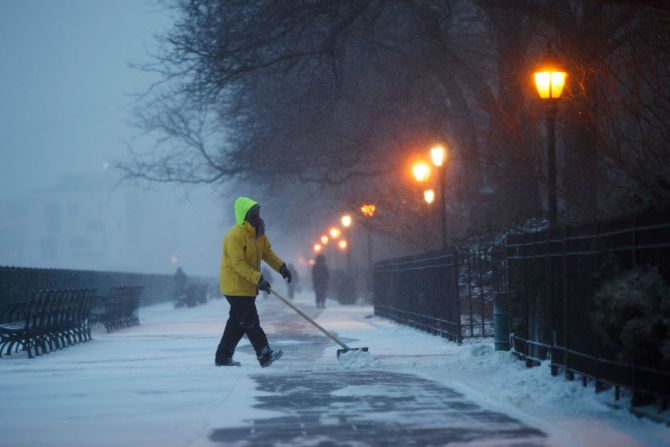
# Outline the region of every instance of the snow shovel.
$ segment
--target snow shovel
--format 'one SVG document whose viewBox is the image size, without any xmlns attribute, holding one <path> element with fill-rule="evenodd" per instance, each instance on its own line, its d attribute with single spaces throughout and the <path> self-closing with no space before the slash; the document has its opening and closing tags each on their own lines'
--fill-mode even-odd
<svg viewBox="0 0 670 447">
<path fill-rule="evenodd" d="M 368 353 L 368 347 L 352 348 L 348 346 L 327 330 L 317 323 L 300 309 L 283 297 L 271 289 L 271 294 L 283 302 L 301 316 L 338 344 L 342 349 L 337 349 L 337 359 L 345 366 L 352 366 L 356 367 L 367 366 L 360 363 L 368 362 L 368 357 L 374 362 L 374 358 L 368 354 L 365 355 L 366 359 L 361 359 L 356 353 L 360 352 L 364 353 Z"/>
</svg>

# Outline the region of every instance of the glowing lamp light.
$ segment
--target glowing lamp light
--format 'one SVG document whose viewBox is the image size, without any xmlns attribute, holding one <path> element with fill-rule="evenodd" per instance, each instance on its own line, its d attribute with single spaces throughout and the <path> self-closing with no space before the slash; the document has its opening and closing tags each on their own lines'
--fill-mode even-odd
<svg viewBox="0 0 670 447">
<path fill-rule="evenodd" d="M 339 241 L 338 245 L 341 250 L 346 250 L 348 246 L 348 244 L 346 240 L 343 240 Z"/>
<path fill-rule="evenodd" d="M 170 260 L 172 264 L 176 264 L 178 260 L 177 256 L 176 255 L 172 255 L 174 256 L 171 256 Z"/>
<path fill-rule="evenodd" d="M 311 267 L 312 266 L 315 264 L 315 260 L 313 259 L 309 259 L 308 263 Z"/>
<path fill-rule="evenodd" d="M 323 244 L 325 245 L 326 244 L 330 241 L 329 240 L 328 236 L 324 235 L 322 235 L 320 239 L 322 243 Z"/>
<path fill-rule="evenodd" d="M 336 239 L 340 237 L 341 233 L 341 231 L 337 228 L 334 227 L 329 230 L 329 233 L 332 239 Z"/>
<path fill-rule="evenodd" d="M 430 189 L 424 191 L 424 200 L 429 204 L 433 203 L 435 199 L 435 194 L 434 190 Z"/>
<path fill-rule="evenodd" d="M 539 72 L 535 72 L 534 75 L 536 88 L 541 99 L 560 99 L 565 84 L 565 80 L 567 76 L 566 72 L 551 71 L 548 69 L 545 71 Z"/>
<path fill-rule="evenodd" d="M 319 253 L 322 249 L 323 248 L 321 244 L 316 243 L 313 247 L 314 252 Z"/>
<path fill-rule="evenodd" d="M 350 227 L 352 223 L 352 218 L 351 216 L 347 214 L 348 215 L 343 215 L 341 218 L 341 222 L 344 227 Z"/>
<path fill-rule="evenodd" d="M 445 163 L 446 159 L 446 151 L 444 147 L 440 145 L 430 148 L 430 153 L 432 161 L 435 166 L 440 167 Z"/>
<path fill-rule="evenodd" d="M 549 45 L 546 55 L 539 61 L 537 66 L 533 73 L 535 84 L 538 94 L 541 99 L 559 99 L 562 94 L 568 74 Z"/>
<path fill-rule="evenodd" d="M 419 162 L 412 167 L 412 171 L 415 178 L 418 182 L 424 182 L 429 178 L 430 174 L 430 167 L 426 164 L 422 162 Z"/>
<path fill-rule="evenodd" d="M 374 204 L 363 204 L 360 209 L 363 215 L 367 217 L 373 217 L 375 213 L 376 207 Z"/>
</svg>

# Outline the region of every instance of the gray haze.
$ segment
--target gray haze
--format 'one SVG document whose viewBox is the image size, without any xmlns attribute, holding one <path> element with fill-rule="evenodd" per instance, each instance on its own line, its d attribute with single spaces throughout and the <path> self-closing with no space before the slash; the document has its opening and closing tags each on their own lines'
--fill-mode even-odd
<svg viewBox="0 0 670 447">
<path fill-rule="evenodd" d="M 42 0 L 18 1 L 0 0 L 0 261 L 0 265 L 12 265 L 170 273 L 179 265 L 189 274 L 217 276 L 221 238 L 224 230 L 232 221 L 230 200 L 217 198 L 207 189 L 186 190 L 159 185 L 136 187 L 126 184 L 116 187 L 118 175 L 110 164 L 125 157 L 126 141 L 139 150 L 150 148 L 152 142 L 136 138 L 137 131 L 130 126 L 133 93 L 143 92 L 155 78 L 129 67 L 129 63 L 146 63 L 150 51 L 155 47 L 154 35 L 171 25 L 171 14 L 153 3 L 136 0 Z"/>
</svg>

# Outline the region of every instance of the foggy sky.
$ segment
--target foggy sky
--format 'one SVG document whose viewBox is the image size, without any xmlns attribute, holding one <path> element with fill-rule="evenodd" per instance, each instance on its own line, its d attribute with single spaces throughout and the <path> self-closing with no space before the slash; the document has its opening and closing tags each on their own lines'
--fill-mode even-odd
<svg viewBox="0 0 670 447">
<path fill-rule="evenodd" d="M 41 187 L 52 188 L 66 175 L 118 175 L 104 170 L 106 164 L 122 159 L 127 150 L 123 142 L 128 142 L 138 149 L 149 147 L 151 141 L 135 139 L 137 132 L 130 124 L 133 94 L 146 90 L 154 79 L 148 74 L 129 67 L 129 63 L 143 63 L 156 44 L 153 35 L 171 26 L 171 14 L 152 1 L 134 0 L 34 0 L 18 1 L 0 0 L 0 185 L 0 196 L 5 199 L 20 196 Z M 185 272 L 217 276 L 222 233 L 233 220 L 220 206 L 221 199 L 206 189 L 191 190 L 186 200 L 184 189 L 152 184 L 153 192 L 140 191 L 155 208 L 139 210 L 151 214 L 152 222 L 161 222 L 149 234 L 149 247 L 156 247 L 142 254 L 144 261 L 142 270 L 148 272 L 171 273 L 175 267 L 163 253 L 176 253 Z M 79 265 L 46 265 L 39 259 L 33 259 L 29 266 L 83 268 Z M 115 190 L 113 194 L 123 194 L 131 187 L 125 185 Z M 5 264 L 0 246 L 0 266 Z"/>
</svg>

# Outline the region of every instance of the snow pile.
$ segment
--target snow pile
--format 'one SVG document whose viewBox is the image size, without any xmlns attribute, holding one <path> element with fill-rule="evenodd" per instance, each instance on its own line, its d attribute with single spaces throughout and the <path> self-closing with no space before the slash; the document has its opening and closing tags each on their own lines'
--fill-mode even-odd
<svg viewBox="0 0 670 447">
<path fill-rule="evenodd" d="M 514 356 L 509 352 L 499 351 L 495 351 L 492 343 L 488 342 L 480 343 L 482 342 L 463 346 L 456 354 L 457 365 L 468 369 L 501 368 L 507 367 L 515 361 Z"/>
<path fill-rule="evenodd" d="M 338 355 L 338 360 L 346 369 L 360 369 L 377 365 L 377 360 L 373 354 L 368 351 L 366 351 L 359 349 L 353 349 L 348 351 L 343 352 Z"/>
</svg>

